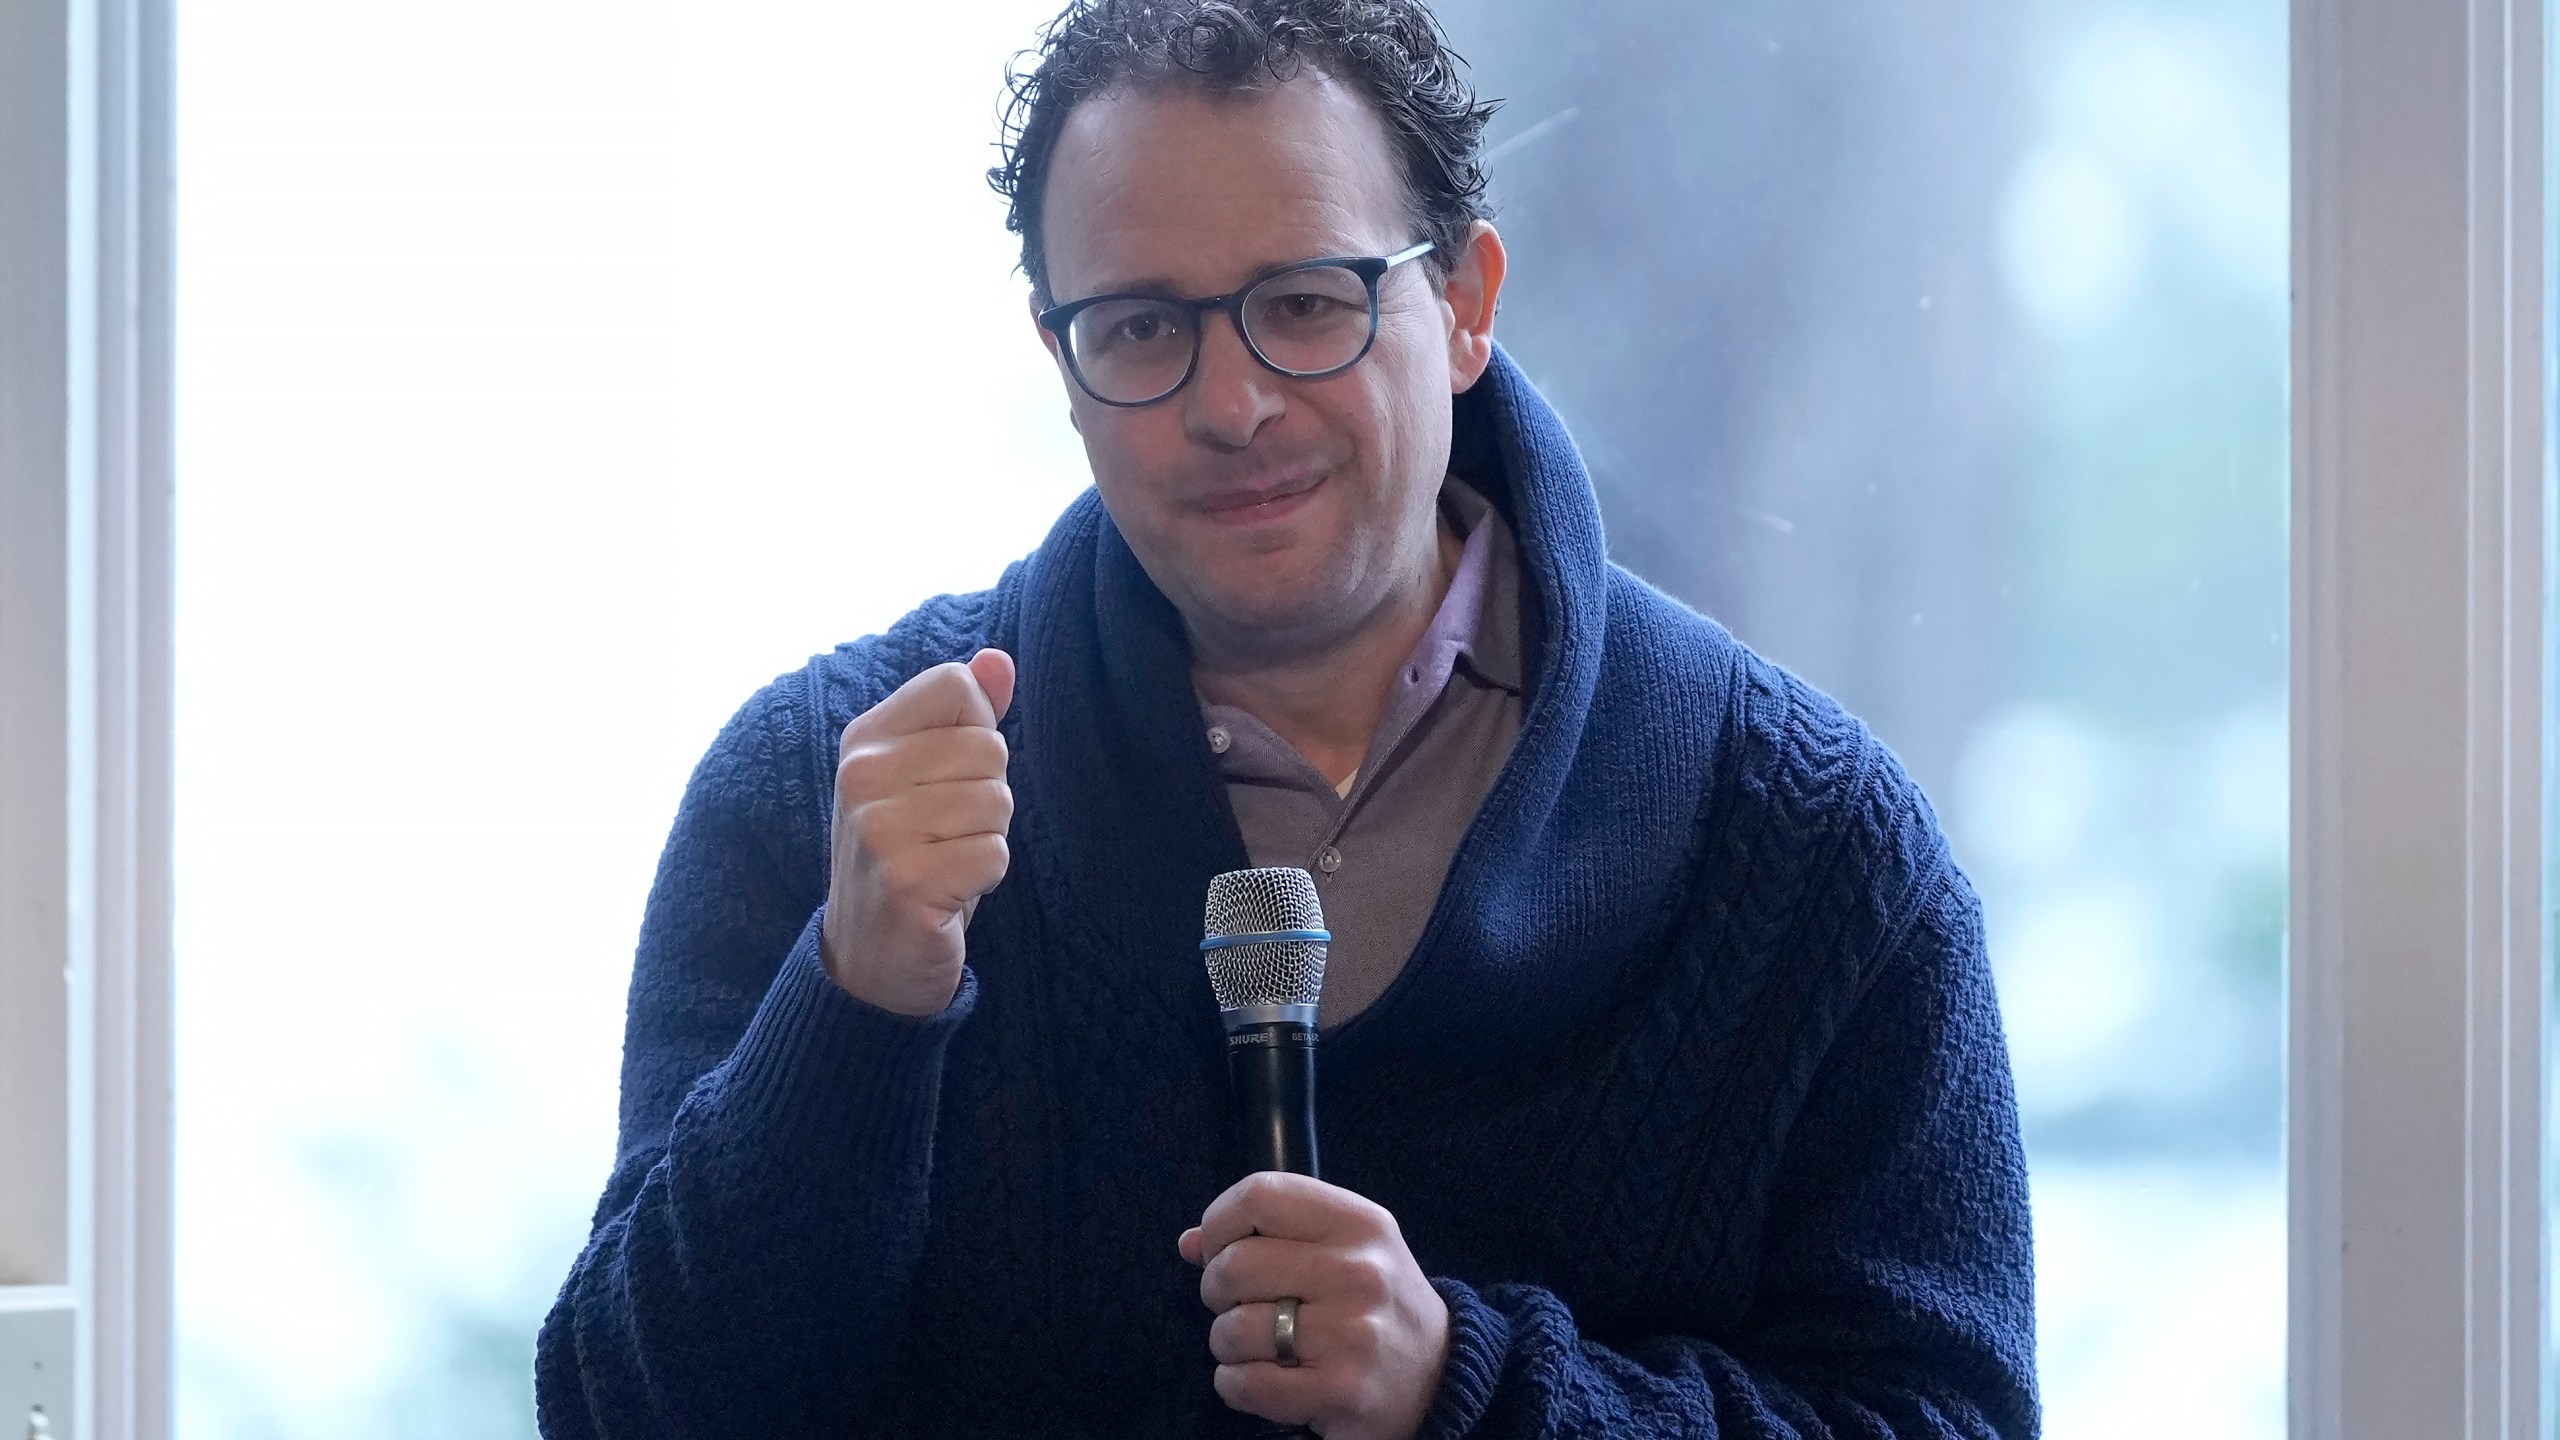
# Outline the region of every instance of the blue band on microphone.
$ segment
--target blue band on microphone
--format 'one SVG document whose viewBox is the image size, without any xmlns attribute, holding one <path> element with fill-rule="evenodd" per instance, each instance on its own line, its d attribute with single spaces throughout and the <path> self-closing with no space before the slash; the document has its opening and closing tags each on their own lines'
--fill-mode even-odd
<svg viewBox="0 0 2560 1440">
<path fill-rule="evenodd" d="M 1209 937 L 1202 941 L 1198 949 L 1205 952 L 1251 944 L 1303 942 L 1330 942 L 1330 931 L 1322 929 L 1297 929 L 1259 932 L 1246 932 Z"/>
</svg>

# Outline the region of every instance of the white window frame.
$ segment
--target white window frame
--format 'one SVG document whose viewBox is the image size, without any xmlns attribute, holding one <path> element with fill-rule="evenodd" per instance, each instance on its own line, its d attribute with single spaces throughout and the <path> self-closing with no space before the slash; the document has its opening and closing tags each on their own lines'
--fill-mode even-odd
<svg viewBox="0 0 2560 1440">
<path fill-rule="evenodd" d="M 2544 811 L 2546 27 L 2544 0 L 2295 0 L 2293 19 L 2292 893 L 2289 966 L 2290 1398 L 2296 1440 L 2402 1440 L 2416 1436 L 2540 1440 L 2544 1433 Z"/>
<path fill-rule="evenodd" d="M 0 1310 L 65 1313 L 74 1332 L 74 1434 L 89 1440 L 163 1440 L 170 1432 L 171 1309 L 170 778 L 172 618 L 170 14 L 168 0 L 14 0 L 0 4 Z"/>
<path fill-rule="evenodd" d="M 2544 1424 L 2544 816 L 2546 0 L 2293 0 L 2293 823 L 2289 1046 L 2291 1433 L 2300 1440 L 2541 1440 Z M 171 588 L 170 347 L 170 21 L 168 0 L 23 0 L 0 6 L 0 1283 L 0 1307 L 58 1302 L 78 1314 L 85 1438 L 159 1440 L 170 1433 L 169 785 Z"/>
</svg>

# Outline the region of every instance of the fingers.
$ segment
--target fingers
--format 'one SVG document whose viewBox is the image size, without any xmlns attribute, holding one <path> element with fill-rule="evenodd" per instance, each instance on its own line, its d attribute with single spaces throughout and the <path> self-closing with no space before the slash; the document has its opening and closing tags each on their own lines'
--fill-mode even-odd
<svg viewBox="0 0 2560 1440">
<path fill-rule="evenodd" d="M 1216 1367 L 1213 1383 L 1222 1401 L 1231 1407 L 1282 1424 L 1305 1425 L 1318 1419 L 1341 1378 L 1324 1373 L 1325 1357 L 1332 1351 L 1314 1335 L 1310 1320 L 1322 1320 L 1303 1302 L 1298 1311 L 1293 1346 L 1298 1362 L 1294 1367 L 1279 1365 L 1275 1323 L 1277 1303 L 1264 1301 L 1241 1304 L 1219 1315 L 1211 1325 L 1209 1341 Z"/>
<path fill-rule="evenodd" d="M 970 664 L 952 662 L 934 666 L 913 677 L 892 694 L 856 718 L 846 729 L 845 744 L 849 749 L 856 737 L 891 738 L 949 726 L 994 727 L 1001 712 L 982 680 L 981 669 L 1001 682 L 1007 706 L 1013 689 L 1013 662 L 1000 651 L 984 651 Z"/>
<path fill-rule="evenodd" d="M 1326 1418 L 1334 1407 L 1328 1403 L 1331 1388 L 1322 1372 L 1303 1367 L 1283 1367 L 1269 1360 L 1237 1364 L 1220 1364 L 1213 1373 L 1213 1385 L 1221 1400 L 1230 1408 L 1285 1425 L 1311 1426 Z"/>
<path fill-rule="evenodd" d="M 881 799 L 863 802 L 852 819 L 854 834 L 870 854 L 887 854 L 909 845 L 927 845 L 981 835 L 1004 835 L 1008 829 L 1014 803 L 1010 787 L 997 778 L 931 782 L 902 788 Z"/>
<path fill-rule="evenodd" d="M 1016 666 L 1011 656 L 1002 650 L 990 648 L 981 650 L 967 662 L 967 666 L 989 701 L 993 719 L 1000 720 L 1009 709 L 1016 683 Z"/>
<path fill-rule="evenodd" d="M 1394 1230 L 1393 1220 L 1383 1209 L 1360 1195 L 1310 1177 L 1268 1171 L 1254 1173 L 1235 1183 L 1209 1205 L 1200 1222 L 1202 1250 L 1209 1257 L 1246 1236 L 1258 1234 L 1312 1242 L 1350 1241 Z"/>
<path fill-rule="evenodd" d="M 1278 1362 L 1275 1324 L 1278 1306 L 1272 1300 L 1243 1303 L 1218 1315 L 1210 1327 L 1209 1344 L 1213 1356 L 1221 1365 L 1238 1365 L 1256 1362 Z M 1310 1311 L 1301 1303 L 1293 1345 L 1301 1367 L 1319 1362 L 1321 1347 L 1310 1346 Z"/>
<path fill-rule="evenodd" d="M 854 802 L 912 787 L 954 781 L 1001 781 L 1007 774 L 1010 748 L 1000 731 L 990 728 L 957 725 L 896 737 L 852 737 L 838 763 L 840 792 Z"/>
<path fill-rule="evenodd" d="M 870 852 L 859 871 L 864 911 L 918 932 L 938 929 L 1000 883 L 1009 864 L 1009 847 L 1001 834 L 977 834 L 940 842 L 912 844 Z"/>
<path fill-rule="evenodd" d="M 1200 1292 L 1205 1307 L 1221 1313 L 1239 1304 L 1275 1300 L 1287 1296 L 1303 1297 L 1326 1288 L 1320 1277 L 1310 1272 L 1322 1253 L 1305 1243 L 1268 1237 L 1249 1237 L 1229 1245 L 1210 1258 L 1201 1273 Z"/>
<path fill-rule="evenodd" d="M 1364 1311 L 1392 1300 L 1396 1286 L 1396 1253 L 1381 1244 L 1340 1247 L 1266 1237 L 1249 1237 L 1224 1248 L 1203 1267 L 1199 1290 L 1205 1308 L 1221 1314 L 1239 1305 L 1291 1297 Z"/>
</svg>

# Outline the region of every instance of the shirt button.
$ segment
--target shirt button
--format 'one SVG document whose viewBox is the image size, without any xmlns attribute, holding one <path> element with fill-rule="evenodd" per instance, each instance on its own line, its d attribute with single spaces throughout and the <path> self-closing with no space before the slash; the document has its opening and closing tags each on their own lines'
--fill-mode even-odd
<svg viewBox="0 0 2560 1440">
<path fill-rule="evenodd" d="M 1213 753 L 1222 755 L 1230 749 L 1232 742 L 1231 734 L 1224 726 L 1213 726 L 1207 732 L 1208 743 Z"/>
<path fill-rule="evenodd" d="M 1343 857 L 1336 847 L 1328 845 L 1320 849 L 1317 856 L 1318 869 L 1330 875 L 1341 867 Z"/>
</svg>

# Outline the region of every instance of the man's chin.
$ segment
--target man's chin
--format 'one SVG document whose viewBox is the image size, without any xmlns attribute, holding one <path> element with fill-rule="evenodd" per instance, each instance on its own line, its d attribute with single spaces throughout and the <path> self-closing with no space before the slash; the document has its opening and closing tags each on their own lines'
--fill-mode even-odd
<svg viewBox="0 0 2560 1440">
<path fill-rule="evenodd" d="M 1343 598 L 1329 589 L 1310 587 L 1278 592 L 1199 589 L 1175 602 L 1196 640 L 1205 641 L 1224 651 L 1277 656 L 1318 649 L 1341 637 Z"/>
<path fill-rule="evenodd" d="M 1189 547 L 1157 580 L 1196 638 L 1230 654 L 1286 654 L 1325 646 L 1355 627 L 1360 568 L 1341 536 L 1318 537 L 1301 533 L 1286 547 L 1266 551 L 1215 545 Z"/>
</svg>

